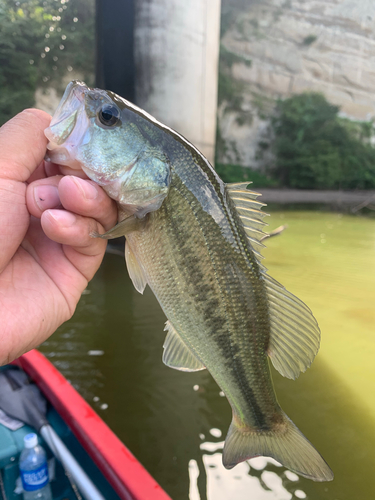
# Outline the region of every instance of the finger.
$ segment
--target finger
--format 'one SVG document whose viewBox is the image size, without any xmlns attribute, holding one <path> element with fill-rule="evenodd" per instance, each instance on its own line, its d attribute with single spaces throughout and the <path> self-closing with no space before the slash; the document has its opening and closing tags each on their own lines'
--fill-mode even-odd
<svg viewBox="0 0 375 500">
<path fill-rule="evenodd" d="M 64 176 L 59 183 L 59 193 L 61 202 L 65 209 L 80 215 L 96 219 L 104 227 L 106 231 L 113 227 L 117 221 L 117 210 L 115 202 L 109 198 L 102 188 L 90 180 L 84 180 L 74 176 Z"/>
<path fill-rule="evenodd" d="M 45 161 L 45 169 L 46 175 L 47 177 L 51 177 L 57 175 L 63 175 L 63 173 L 61 169 L 61 166 L 59 165 L 49 161 Z"/>
<path fill-rule="evenodd" d="M 47 140 L 43 132 L 48 126 L 52 117 L 43 111 L 35 109 L 27 109 L 17 115 L 0 128 L 0 149 L 1 153 L 0 164 L 0 177 L 25 182 L 40 164 L 44 157 L 46 150 Z"/>
<path fill-rule="evenodd" d="M 27 208 L 31 215 L 40 219 L 42 214 L 45 210 L 61 207 L 61 203 L 58 189 L 62 176 L 60 175 L 38 180 L 33 182 L 27 187 L 26 194 L 26 198 Z"/>
<path fill-rule="evenodd" d="M 63 206 L 67 210 L 86 217 L 90 217 L 98 220 L 103 227 L 107 230 L 113 227 L 117 221 L 117 210 L 116 205 L 98 185 L 91 181 L 83 180 L 76 177 L 69 177 L 56 176 L 36 181 L 28 186 L 26 195 L 27 207 L 31 215 L 40 218 L 45 210 L 56 208 Z"/>
<path fill-rule="evenodd" d="M 81 170 L 73 169 L 67 166 L 63 165 L 59 165 L 59 169 L 60 173 L 66 176 L 73 176 L 85 179 L 88 179 L 88 176 Z"/>
<path fill-rule="evenodd" d="M 45 170 L 45 163 L 43 160 L 40 164 L 27 180 L 27 182 L 28 184 L 36 180 L 38 180 L 46 177 L 47 176 Z"/>
<path fill-rule="evenodd" d="M 57 164 L 52 162 L 48 160 L 49 161 L 45 161 L 45 169 L 47 176 L 58 175 L 73 175 L 84 179 L 88 179 L 88 176 L 81 170 L 73 169 L 67 166 Z"/>
<path fill-rule="evenodd" d="M 52 240 L 58 243 L 72 246 L 77 249 L 80 249 L 80 252 L 86 255 L 93 255 L 101 252 L 106 247 L 100 243 L 100 239 L 90 236 L 97 231 L 102 231 L 103 227 L 94 219 L 80 216 L 66 210 L 52 209 L 46 211 L 42 214 L 41 221 L 42 227 L 46 235 Z"/>
<path fill-rule="evenodd" d="M 46 210 L 42 215 L 41 220 L 42 229 L 47 237 L 52 240 L 63 245 L 65 254 L 68 259 L 76 268 L 88 281 L 92 278 L 99 266 L 104 255 L 106 243 L 98 238 L 92 238 L 90 235 L 96 231 L 103 232 L 103 227 L 97 221 L 91 218 L 83 217 L 64 210 L 54 210 Z"/>
<path fill-rule="evenodd" d="M 61 175 L 62 173 L 59 165 L 43 160 L 39 166 L 31 175 L 27 181 L 28 184 L 37 180 L 42 179 L 47 177 L 51 177 L 57 175 Z"/>
</svg>

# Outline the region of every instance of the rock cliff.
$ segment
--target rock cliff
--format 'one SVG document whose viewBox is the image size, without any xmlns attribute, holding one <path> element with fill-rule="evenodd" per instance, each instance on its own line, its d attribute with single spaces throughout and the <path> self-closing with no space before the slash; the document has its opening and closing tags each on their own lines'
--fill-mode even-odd
<svg viewBox="0 0 375 500">
<path fill-rule="evenodd" d="M 356 120 L 370 120 L 375 118 L 375 0 L 254 0 L 245 2 L 240 0 L 223 0 L 223 31 L 221 43 L 222 65 L 221 83 L 227 84 L 219 106 L 219 130 L 221 146 L 218 161 L 225 163 L 236 163 L 255 168 L 260 167 L 265 159 L 259 159 L 259 145 L 266 141 L 269 134 L 269 117 L 277 99 L 308 90 L 322 92 L 330 102 L 339 105 L 343 115 Z M 232 84 L 228 89 L 229 78 Z"/>
</svg>

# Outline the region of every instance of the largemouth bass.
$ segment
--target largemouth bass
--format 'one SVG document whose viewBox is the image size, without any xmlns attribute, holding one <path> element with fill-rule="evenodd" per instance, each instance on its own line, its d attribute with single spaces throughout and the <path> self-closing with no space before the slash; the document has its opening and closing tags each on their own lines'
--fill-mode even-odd
<svg viewBox="0 0 375 500">
<path fill-rule="evenodd" d="M 46 133 L 50 160 L 75 169 L 81 169 L 117 202 L 119 210 L 119 223 L 102 237 L 109 238 L 126 235 L 125 255 L 128 271 L 136 289 L 142 293 L 147 283 L 151 288 L 167 317 L 163 359 L 165 364 L 178 370 L 195 371 L 207 368 L 225 394 L 233 410 L 233 417 L 223 449 L 223 464 L 228 470 L 240 462 L 256 456 L 269 456 L 301 475 L 316 481 L 332 481 L 333 473 L 322 457 L 281 409 L 275 394 L 270 371 L 269 360 L 282 375 L 293 379 L 309 367 L 319 349 L 320 333 L 317 323 L 308 307 L 269 276 L 261 261 L 263 214 L 256 193 L 247 189 L 247 183 L 225 185 L 204 156 L 184 138 L 137 107 L 111 92 L 89 88 L 82 82 L 70 82 Z"/>
</svg>

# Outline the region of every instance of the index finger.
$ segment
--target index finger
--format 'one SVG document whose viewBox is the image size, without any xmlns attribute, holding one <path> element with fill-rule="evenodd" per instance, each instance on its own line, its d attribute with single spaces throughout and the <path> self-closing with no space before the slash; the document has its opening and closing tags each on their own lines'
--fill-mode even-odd
<svg viewBox="0 0 375 500">
<path fill-rule="evenodd" d="M 26 109 L 10 120 L 0 128 L 0 178 L 25 182 L 39 165 L 44 158 L 48 141 L 44 135 L 44 131 L 49 125 L 51 118 L 46 112 L 35 109 Z"/>
</svg>

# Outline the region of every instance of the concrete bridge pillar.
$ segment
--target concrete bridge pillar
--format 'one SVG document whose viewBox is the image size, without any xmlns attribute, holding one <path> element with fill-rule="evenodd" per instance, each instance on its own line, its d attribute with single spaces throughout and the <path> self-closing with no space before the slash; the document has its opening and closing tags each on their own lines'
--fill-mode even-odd
<svg viewBox="0 0 375 500">
<path fill-rule="evenodd" d="M 136 103 L 159 120 L 179 132 L 190 141 L 213 163 L 214 157 L 216 129 L 218 66 L 220 30 L 220 0 L 135 0 L 135 31 Z"/>
</svg>

